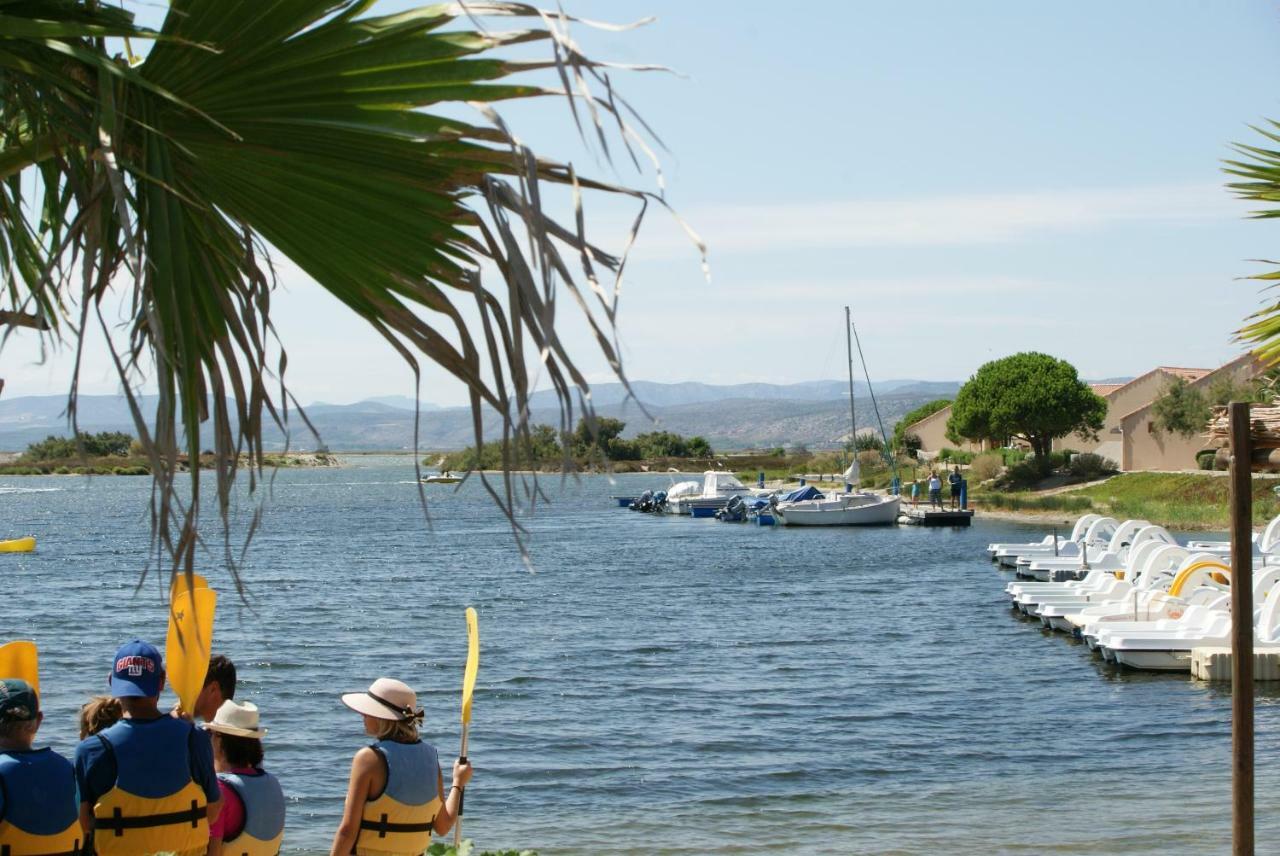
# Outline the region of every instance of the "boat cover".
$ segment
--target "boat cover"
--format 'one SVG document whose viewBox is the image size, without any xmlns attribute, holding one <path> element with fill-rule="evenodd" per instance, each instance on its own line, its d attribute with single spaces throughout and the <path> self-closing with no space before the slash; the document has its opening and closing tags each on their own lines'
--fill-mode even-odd
<svg viewBox="0 0 1280 856">
<path fill-rule="evenodd" d="M 815 499 L 823 499 L 824 495 L 815 487 L 811 485 L 797 489 L 778 498 L 780 502 L 794 502 Z"/>
</svg>

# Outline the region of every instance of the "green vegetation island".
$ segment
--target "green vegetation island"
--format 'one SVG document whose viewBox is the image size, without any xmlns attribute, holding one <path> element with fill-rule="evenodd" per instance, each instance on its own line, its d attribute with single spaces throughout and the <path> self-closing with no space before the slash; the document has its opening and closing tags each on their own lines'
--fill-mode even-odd
<svg viewBox="0 0 1280 856">
<path fill-rule="evenodd" d="M 53 436 L 29 445 L 26 450 L 0 463 L 0 476 L 49 475 L 97 475 L 148 476 L 152 474 L 150 461 L 139 441 L 131 435 L 121 432 L 81 433 L 74 438 Z M 265 466 L 274 468 L 329 467 L 341 465 L 336 456 L 324 451 L 265 454 L 263 461 Z M 216 469 L 217 461 L 213 452 L 207 450 L 198 457 L 198 469 Z M 190 458 L 184 454 L 177 457 L 180 471 L 190 471 Z M 249 466 L 249 459 L 243 456 L 238 466 Z"/>
</svg>

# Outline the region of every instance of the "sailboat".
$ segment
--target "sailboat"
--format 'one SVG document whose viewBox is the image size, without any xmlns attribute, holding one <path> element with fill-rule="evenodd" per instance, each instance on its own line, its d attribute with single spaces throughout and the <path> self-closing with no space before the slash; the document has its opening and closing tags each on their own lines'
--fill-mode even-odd
<svg viewBox="0 0 1280 856">
<path fill-rule="evenodd" d="M 786 526 L 838 526 L 891 525 L 897 523 L 901 497 L 857 490 L 859 467 L 855 452 L 851 465 L 844 474 L 845 490 L 794 502 L 779 502 L 772 508 L 778 522 Z M 845 306 L 848 359 L 851 426 L 850 437 L 851 450 L 856 436 L 855 406 L 853 394 L 852 325 L 849 308 Z"/>
</svg>

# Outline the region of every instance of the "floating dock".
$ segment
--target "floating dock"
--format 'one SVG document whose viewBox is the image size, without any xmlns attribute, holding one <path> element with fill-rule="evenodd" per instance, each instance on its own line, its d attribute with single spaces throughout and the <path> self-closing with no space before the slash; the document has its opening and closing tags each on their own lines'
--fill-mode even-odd
<svg viewBox="0 0 1280 856">
<path fill-rule="evenodd" d="M 1212 681 L 1232 681 L 1232 652 L 1230 647 L 1204 647 L 1192 649 L 1191 674 L 1196 679 Z M 1254 650 L 1254 680 L 1258 682 L 1269 682 L 1280 681 L 1280 651 L 1269 645 L 1266 649 Z"/>
<path fill-rule="evenodd" d="M 898 522 L 902 524 L 941 527 L 961 527 L 970 525 L 974 514 L 973 509 L 953 510 L 940 510 L 923 506 L 906 506 L 901 509 Z"/>
</svg>

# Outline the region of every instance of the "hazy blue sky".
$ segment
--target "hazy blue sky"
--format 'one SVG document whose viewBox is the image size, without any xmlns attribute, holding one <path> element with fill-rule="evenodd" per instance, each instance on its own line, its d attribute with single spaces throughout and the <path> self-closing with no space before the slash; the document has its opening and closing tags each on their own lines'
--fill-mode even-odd
<svg viewBox="0 0 1280 856">
<path fill-rule="evenodd" d="M 709 242 L 712 280 L 703 281 L 696 254 L 671 224 L 655 212 L 624 287 L 621 327 L 629 374 L 639 379 L 790 382 L 842 375 L 842 306 L 850 303 L 877 378 L 965 379 L 984 360 L 1032 347 L 1069 359 L 1091 378 L 1141 373 L 1155 364 L 1214 366 L 1239 351 L 1230 334 L 1259 300 L 1256 286 L 1235 279 L 1260 269 L 1248 259 L 1280 256 L 1280 224 L 1245 221 L 1246 208 L 1223 191 L 1220 164 L 1232 141 L 1253 141 L 1248 125 L 1280 114 L 1280 6 L 1262 2 L 819 2 L 794 5 L 713 0 L 565 0 L 568 11 L 617 22 L 656 14 L 657 23 L 627 33 L 576 30 L 588 54 L 625 62 L 664 63 L 685 75 L 618 73 L 615 82 L 666 140 L 668 199 Z M 412 393 L 410 375 L 385 345 L 294 271 L 274 309 L 290 358 L 290 382 L 301 400 L 353 401 L 370 395 Z M 518 134 L 548 155 L 573 160 L 582 172 L 615 176 L 579 142 L 563 103 L 503 107 Z M 70 359 L 58 356 L 38 367 L 33 340 L 22 338 L 4 351 L 5 395 L 63 392 Z M 625 233 L 628 209 L 591 200 L 597 239 L 617 246 Z M 424 378 L 424 399 L 462 404 L 461 391 L 437 371 Z M 116 387 L 97 349 L 85 377 L 86 392 L 110 392 Z M 572 324 L 568 331 L 593 379 L 607 376 L 584 334 Z M 617 177 L 651 187 L 652 180 L 619 167 Z"/>
</svg>

